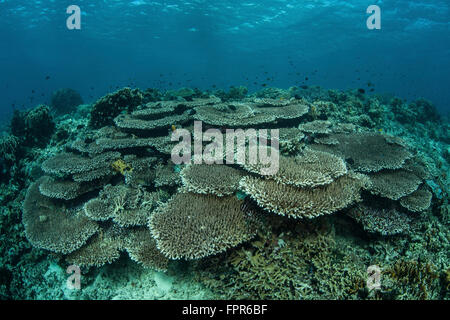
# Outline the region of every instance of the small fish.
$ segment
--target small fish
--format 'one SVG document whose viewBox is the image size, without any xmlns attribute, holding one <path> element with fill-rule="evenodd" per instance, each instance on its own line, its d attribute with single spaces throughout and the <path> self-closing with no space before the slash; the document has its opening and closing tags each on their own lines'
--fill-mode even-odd
<svg viewBox="0 0 450 320">
<path fill-rule="evenodd" d="M 50 78 L 51 77 L 47 75 L 45 78 L 45 80 L 49 80 Z"/>
<path fill-rule="evenodd" d="M 365 90 L 361 88 L 359 88 L 358 91 L 359 93 L 364 94 L 365 92 Z"/>
</svg>

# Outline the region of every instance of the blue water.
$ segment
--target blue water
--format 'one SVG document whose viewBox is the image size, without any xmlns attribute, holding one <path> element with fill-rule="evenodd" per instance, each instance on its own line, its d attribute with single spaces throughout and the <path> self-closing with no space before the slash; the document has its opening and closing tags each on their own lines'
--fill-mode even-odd
<svg viewBox="0 0 450 320">
<path fill-rule="evenodd" d="M 19 109 L 32 107 L 40 103 L 49 103 L 52 91 L 68 86 L 79 91 L 86 102 L 91 102 L 118 86 L 151 87 L 166 89 L 189 86 L 207 89 L 212 87 L 227 88 L 231 85 L 246 85 L 251 91 L 261 89 L 263 85 L 286 88 L 295 85 L 318 85 L 328 88 L 367 88 L 367 82 L 373 83 L 376 93 L 390 92 L 403 98 L 412 99 L 425 96 L 446 114 L 450 108 L 450 13 L 448 0 L 409 1 L 403 0 L 355 0 L 351 1 L 321 0 L 308 1 L 304 0 L 183 0 L 158 1 L 140 0 L 132 1 L 80 0 L 62 1 L 0 0 L 0 119 L 4 119 L 12 112 L 12 103 Z M 74 3 L 82 10 L 81 30 L 67 30 L 66 25 L 66 8 Z M 381 30 L 368 30 L 366 26 L 367 8 L 371 3 L 381 7 Z"/>
</svg>

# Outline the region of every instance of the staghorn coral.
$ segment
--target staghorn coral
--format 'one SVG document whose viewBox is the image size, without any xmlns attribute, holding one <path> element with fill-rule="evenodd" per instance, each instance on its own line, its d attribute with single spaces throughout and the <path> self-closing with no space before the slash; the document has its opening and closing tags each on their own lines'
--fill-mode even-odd
<svg viewBox="0 0 450 320">
<path fill-rule="evenodd" d="M 233 196 L 220 198 L 212 195 L 202 195 L 190 193 L 178 193 L 167 203 L 159 207 L 149 220 L 149 226 L 158 248 L 164 255 L 171 259 L 197 259 L 222 252 L 252 238 L 256 234 L 257 222 L 256 218 L 245 213 L 241 209 L 242 202 Z"/>
<path fill-rule="evenodd" d="M 354 207 L 347 211 L 347 215 L 349 216 L 362 225 L 367 232 L 380 234 L 384 236 L 400 234 L 408 232 L 410 230 L 411 218 L 406 214 L 392 208 L 383 208 L 373 207 L 363 204 L 358 204 Z"/>
<path fill-rule="evenodd" d="M 386 289 L 397 292 L 397 299 L 412 299 L 419 300 L 438 299 L 440 291 L 439 289 L 440 285 L 439 273 L 436 269 L 436 266 L 429 262 L 418 259 L 412 260 L 400 259 L 383 270 L 383 275 L 393 280 L 393 287 L 389 287 Z"/>
<path fill-rule="evenodd" d="M 384 169 L 398 169 L 402 167 L 407 159 L 412 157 L 411 153 L 403 147 L 397 144 L 387 142 L 385 136 L 381 134 L 365 132 L 366 133 L 336 134 L 329 135 L 340 143 L 331 145 L 317 144 L 311 145 L 311 148 L 332 153 L 345 159 L 352 169 L 364 172 L 375 172 Z"/>
<path fill-rule="evenodd" d="M 358 298 L 356 287 L 364 288 L 366 276 L 364 263 L 357 258 L 352 258 L 353 253 L 361 254 L 353 248 L 339 245 L 339 240 L 336 236 L 333 227 L 327 220 L 320 218 L 313 220 L 293 221 L 274 215 L 269 225 L 253 240 L 234 250 L 218 256 L 208 257 L 197 262 L 194 274 L 198 280 L 214 291 L 222 299 L 296 299 L 354 299 Z"/>
<path fill-rule="evenodd" d="M 169 259 L 162 254 L 158 249 L 156 245 L 156 242 L 151 235 L 150 230 L 143 228 L 132 231 L 130 236 L 126 240 L 125 248 L 129 255 L 132 260 L 140 264 L 146 268 L 149 268 L 160 271 L 166 271 L 168 268 Z"/>
<path fill-rule="evenodd" d="M 415 191 L 422 182 L 422 180 L 412 173 L 404 170 L 384 170 L 379 172 L 368 175 L 370 179 L 371 183 L 368 189 L 372 194 L 379 195 L 388 198 L 392 200 L 397 200 L 406 195 L 410 194 Z"/>
<path fill-rule="evenodd" d="M 205 164 L 197 165 L 189 164 L 180 173 L 183 185 L 187 191 L 202 194 L 213 194 L 218 196 L 222 196 L 234 194 L 238 189 L 240 179 L 245 175 L 242 172 L 229 166 L 210 164 L 212 165 Z"/>
<path fill-rule="evenodd" d="M 260 207 L 280 215 L 295 218 L 314 218 L 321 215 L 333 213 L 348 206 L 357 201 L 361 201 L 360 194 L 360 189 L 368 183 L 367 177 L 359 174 L 349 174 L 341 177 L 330 184 L 312 189 L 307 188 L 303 189 L 292 186 L 279 183 L 273 180 L 267 180 L 251 177 L 244 177 L 240 182 L 240 186 L 245 193 L 249 194 L 251 198 L 255 200 Z"/>
<path fill-rule="evenodd" d="M 67 254 L 79 248 L 94 234 L 98 231 L 98 225 L 94 222 L 90 220 L 81 212 L 75 208 L 66 208 L 63 203 L 54 201 L 42 195 L 39 191 L 39 186 L 43 179 L 41 179 L 29 186 L 23 207 L 23 213 L 22 220 L 27 238 L 33 246 L 59 253 Z"/>
<path fill-rule="evenodd" d="M 279 183 L 301 187 L 314 187 L 332 183 L 335 179 L 347 173 L 347 169 L 344 161 L 340 158 L 332 154 L 324 152 L 309 149 L 305 149 L 301 155 L 297 157 L 290 157 L 280 156 L 279 161 L 279 169 L 276 174 L 267 176 L 268 179 L 272 179 Z M 262 164 L 251 164 L 247 161 L 243 166 L 247 171 L 258 174 L 263 166 Z"/>
<path fill-rule="evenodd" d="M 405 208 L 413 212 L 421 212 L 426 210 L 430 207 L 432 198 L 432 193 L 428 190 L 422 187 L 410 194 L 400 199 L 400 204 Z"/>
</svg>

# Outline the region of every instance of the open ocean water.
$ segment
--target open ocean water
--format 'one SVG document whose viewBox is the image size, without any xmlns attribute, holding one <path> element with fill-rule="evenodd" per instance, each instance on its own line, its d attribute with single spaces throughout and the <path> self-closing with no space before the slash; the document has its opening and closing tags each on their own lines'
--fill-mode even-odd
<svg viewBox="0 0 450 320">
<path fill-rule="evenodd" d="M 448 198 L 450 151 L 449 121 L 450 101 L 450 3 L 446 0 L 413 1 L 399 0 L 302 0 L 214 1 L 0 0 L 0 299 L 192 299 L 315 300 L 319 299 L 448 300 L 450 283 L 450 218 Z M 234 132 L 246 133 L 240 145 L 233 140 L 226 140 Z M 239 162 L 239 146 L 245 154 Z"/>
</svg>

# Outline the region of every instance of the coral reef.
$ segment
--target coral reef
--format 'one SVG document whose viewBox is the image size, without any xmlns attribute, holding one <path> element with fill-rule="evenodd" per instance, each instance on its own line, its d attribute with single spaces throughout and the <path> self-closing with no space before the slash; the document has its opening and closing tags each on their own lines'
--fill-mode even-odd
<svg viewBox="0 0 450 320">
<path fill-rule="evenodd" d="M 98 100 L 89 110 L 89 116 L 76 112 L 73 119 L 52 118 L 46 105 L 14 114 L 10 132 L 0 139 L 1 170 L 10 174 L 1 178 L 0 253 L 0 298 L 92 298 L 135 297 L 136 292 L 152 292 L 138 297 L 181 297 L 160 288 L 162 271 L 176 279 L 194 275 L 196 285 L 204 284 L 203 292 L 214 298 L 279 299 L 448 299 L 449 242 L 448 169 L 448 126 L 427 101 L 418 101 L 408 104 L 400 100 L 364 95 L 355 91 L 341 91 L 294 87 L 287 90 L 268 88 L 251 95 L 243 88 L 233 88 L 228 92 L 208 92 L 187 88 L 171 91 L 121 89 Z M 261 128 L 280 129 L 279 172 L 268 176 L 261 176 L 262 166 L 247 163 L 240 165 L 172 165 L 170 132 L 179 128 L 191 130 L 195 119 L 203 121 L 206 128 Z M 49 292 L 48 288 L 65 277 L 64 268 L 68 264 L 79 264 L 89 285 L 79 293 Z M 376 264 L 382 269 L 382 290 L 370 291 L 366 288 L 367 268 Z M 129 271 L 139 279 L 152 277 L 146 285 L 124 277 Z M 415 124 L 419 112 L 426 112 L 426 117 Z M 102 294 L 92 289 L 97 286 L 103 288 Z"/>
<path fill-rule="evenodd" d="M 92 107 L 90 115 L 89 124 L 94 128 L 100 128 L 104 126 L 112 124 L 112 120 L 123 111 L 131 112 L 139 105 L 143 102 L 143 94 L 137 89 L 123 88 L 111 94 L 106 95 L 97 101 Z"/>
<path fill-rule="evenodd" d="M 52 116 L 51 116 L 49 107 L 44 105 L 40 105 L 28 111 L 21 111 L 15 110 L 15 111 L 11 120 L 10 129 L 12 134 L 20 139 L 21 144 L 28 147 L 44 147 L 49 141 L 55 130 L 55 124 Z"/>
</svg>

